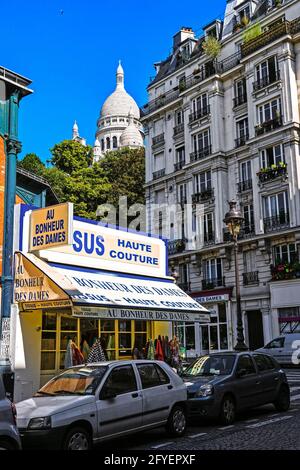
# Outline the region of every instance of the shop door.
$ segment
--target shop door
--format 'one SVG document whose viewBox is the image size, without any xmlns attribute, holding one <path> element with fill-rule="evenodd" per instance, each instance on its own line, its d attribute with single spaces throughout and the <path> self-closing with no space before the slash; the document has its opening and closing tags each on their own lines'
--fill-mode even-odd
<svg viewBox="0 0 300 470">
<path fill-rule="evenodd" d="M 262 316 L 261 311 L 247 311 L 248 328 L 249 350 L 255 350 L 264 346 L 264 338 L 263 329 Z"/>
</svg>

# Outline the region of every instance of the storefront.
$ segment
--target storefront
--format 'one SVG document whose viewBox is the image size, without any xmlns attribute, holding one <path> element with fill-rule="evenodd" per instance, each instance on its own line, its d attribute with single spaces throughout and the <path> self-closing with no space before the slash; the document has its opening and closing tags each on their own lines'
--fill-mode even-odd
<svg viewBox="0 0 300 470">
<path fill-rule="evenodd" d="M 68 229 L 72 231 L 71 243 L 44 247 L 45 240 L 68 239 L 67 234 L 60 237 L 41 233 L 48 229 L 59 228 L 59 223 L 50 225 L 40 222 L 33 227 L 31 220 L 31 208 L 24 205 L 20 211 L 20 229 L 16 235 L 14 302 L 18 307 L 14 317 L 16 337 L 14 360 L 16 375 L 16 397 L 22 399 L 31 395 L 42 384 L 65 367 L 65 360 L 68 343 L 71 339 L 82 351 L 82 344 L 88 350 L 99 337 L 109 359 L 127 359 L 132 357 L 132 351 L 136 343 L 144 345 L 150 341 L 162 337 L 170 339 L 173 333 L 172 325 L 176 322 L 209 322 L 209 312 L 180 289 L 168 275 L 167 270 L 168 265 L 166 243 L 161 239 L 105 227 L 90 221 L 74 218 Z"/>
<path fill-rule="evenodd" d="M 231 289 L 223 289 L 222 292 L 206 295 L 202 294 L 193 294 L 193 298 L 207 309 L 210 313 L 210 322 L 181 323 L 179 322 L 175 324 L 175 333 L 180 339 L 180 341 L 186 350 L 186 354 L 187 358 L 192 358 L 214 351 L 226 351 L 232 349 L 232 328 L 229 326 L 232 325 L 230 303 Z"/>
<path fill-rule="evenodd" d="M 270 283 L 271 301 L 272 328 L 273 338 L 279 334 L 300 333 L 300 279 L 290 279 L 292 280 L 275 281 Z"/>
</svg>

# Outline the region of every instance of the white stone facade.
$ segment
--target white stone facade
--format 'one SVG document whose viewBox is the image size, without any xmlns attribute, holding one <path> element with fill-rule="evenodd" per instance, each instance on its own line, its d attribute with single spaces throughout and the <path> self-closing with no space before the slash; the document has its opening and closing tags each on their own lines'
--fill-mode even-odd
<svg viewBox="0 0 300 470">
<path fill-rule="evenodd" d="M 205 328 L 200 325 L 178 326 L 177 330 L 191 357 L 211 349 L 230 349 L 235 345 L 236 317 L 235 282 L 233 247 L 223 221 L 230 200 L 237 200 L 245 219 L 239 242 L 239 262 L 243 317 L 246 342 L 252 349 L 268 342 L 280 332 L 300 331 L 300 293 L 299 289 L 300 265 L 298 270 L 300 238 L 300 164 L 299 148 L 300 66 L 300 0 L 286 0 L 276 7 L 277 2 L 231 0 L 226 3 L 225 22 L 216 21 L 204 28 L 204 37 L 197 39 L 189 28 L 183 28 L 174 38 L 173 54 L 167 60 L 155 64 L 157 75 L 148 87 L 149 99 L 142 119 L 146 134 L 146 197 L 148 212 L 148 231 L 165 235 L 170 239 L 170 268 L 179 272 L 179 282 L 192 296 L 199 297 L 213 313 L 211 326 Z M 202 41 L 210 34 L 218 38 L 223 46 L 220 54 L 215 61 L 201 50 Z M 154 203 L 165 203 L 168 207 L 178 204 L 175 212 L 167 221 L 163 215 L 150 216 L 151 208 Z M 284 298 L 284 288 L 279 304 L 272 296 L 281 283 L 287 283 L 293 293 Z M 245 31 L 257 30 L 257 37 L 250 40 L 245 37 Z M 246 15 L 251 20 L 248 28 L 239 23 Z"/>
</svg>

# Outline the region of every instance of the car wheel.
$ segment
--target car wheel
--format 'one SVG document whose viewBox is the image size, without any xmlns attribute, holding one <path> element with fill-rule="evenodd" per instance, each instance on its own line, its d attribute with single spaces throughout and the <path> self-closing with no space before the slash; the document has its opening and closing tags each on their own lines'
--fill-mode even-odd
<svg viewBox="0 0 300 470">
<path fill-rule="evenodd" d="M 281 386 L 277 397 L 274 403 L 274 405 L 277 411 L 282 412 L 283 412 L 287 411 L 290 407 L 290 392 L 288 387 L 286 386 Z"/>
<path fill-rule="evenodd" d="M 174 406 L 170 413 L 167 424 L 166 428 L 169 435 L 173 437 L 180 437 L 184 435 L 186 431 L 187 423 L 186 411 L 180 406 Z"/>
<path fill-rule="evenodd" d="M 65 438 L 63 448 L 65 450 L 90 450 L 92 446 L 92 441 L 90 433 L 84 428 L 79 427 L 75 427 L 71 429 L 70 429 Z"/>
<path fill-rule="evenodd" d="M 235 421 L 236 411 L 236 407 L 235 402 L 232 396 L 228 395 L 223 398 L 223 400 L 221 405 L 220 416 L 220 422 L 226 426 L 230 425 Z"/>
<path fill-rule="evenodd" d="M 3 450 L 15 450 L 15 449 L 14 445 L 10 442 L 5 440 L 0 440 L 0 451 Z"/>
</svg>

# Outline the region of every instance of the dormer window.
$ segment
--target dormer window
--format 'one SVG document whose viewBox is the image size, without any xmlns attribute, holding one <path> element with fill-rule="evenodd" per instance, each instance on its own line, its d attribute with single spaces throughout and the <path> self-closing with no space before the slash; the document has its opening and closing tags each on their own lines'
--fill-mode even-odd
<svg viewBox="0 0 300 470">
<path fill-rule="evenodd" d="M 222 23 L 221 21 L 217 19 L 203 28 L 204 34 L 205 32 L 205 37 L 211 36 L 217 39 L 219 39 L 221 32 L 222 27 Z"/>
<path fill-rule="evenodd" d="M 246 4 L 242 9 L 238 10 L 238 20 L 240 23 L 244 23 L 243 22 L 246 17 L 249 21 L 250 19 L 250 4 Z"/>
<path fill-rule="evenodd" d="M 207 30 L 206 32 L 206 36 L 210 36 L 213 37 L 217 39 L 217 29 L 215 25 L 213 28 Z"/>
</svg>

